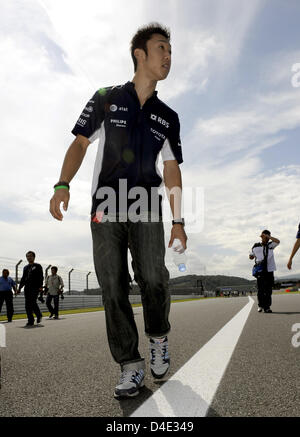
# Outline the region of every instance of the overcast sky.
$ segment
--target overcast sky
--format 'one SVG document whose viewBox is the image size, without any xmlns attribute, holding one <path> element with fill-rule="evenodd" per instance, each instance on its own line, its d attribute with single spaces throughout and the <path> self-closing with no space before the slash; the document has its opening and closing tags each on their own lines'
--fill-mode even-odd
<svg viewBox="0 0 300 437">
<path fill-rule="evenodd" d="M 188 274 L 202 273 L 205 264 L 207 274 L 228 274 L 251 278 L 251 264 L 247 255 L 263 229 L 268 228 L 282 242 L 276 250 L 277 275 L 288 274 L 286 264 L 294 241 L 300 217 L 299 176 L 300 88 L 292 66 L 300 62 L 300 3 L 296 0 L 132 0 L 125 1 L 79 0 L 1 0 L 0 32 L 1 128 L 1 209 L 0 213 L 1 241 L 0 257 L 20 259 L 28 249 L 37 251 L 39 261 L 87 270 L 93 269 L 92 248 L 89 221 L 91 180 L 97 148 L 97 141 L 90 146 L 84 162 L 71 185 L 71 203 L 63 222 L 55 221 L 48 212 L 53 186 L 58 180 L 64 155 L 73 138 L 71 131 L 85 104 L 98 88 L 125 83 L 133 78 L 133 66 L 129 51 L 130 40 L 138 27 L 156 20 L 170 28 L 173 55 L 171 72 L 166 80 L 158 84 L 158 96 L 179 113 L 184 163 L 181 167 L 184 186 L 193 191 L 198 187 L 204 192 L 202 220 L 186 227 L 188 238 Z M 172 276 L 177 275 L 168 252 L 166 262 Z M 293 272 L 300 272 L 300 257 L 295 257 Z M 169 241 L 170 225 L 165 224 L 166 245 Z"/>
</svg>

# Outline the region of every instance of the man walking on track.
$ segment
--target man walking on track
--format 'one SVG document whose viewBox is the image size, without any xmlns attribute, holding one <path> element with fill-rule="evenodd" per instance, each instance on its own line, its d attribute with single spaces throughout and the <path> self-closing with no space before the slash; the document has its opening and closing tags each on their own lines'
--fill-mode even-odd
<svg viewBox="0 0 300 437">
<path fill-rule="evenodd" d="M 41 322 L 42 318 L 42 314 L 39 307 L 37 303 L 37 299 L 39 294 L 42 289 L 43 283 L 43 270 L 41 265 L 35 262 L 35 252 L 29 251 L 26 256 L 28 263 L 23 270 L 23 275 L 21 279 L 18 292 L 20 292 L 24 285 L 25 307 L 28 319 L 28 324 L 27 322 L 26 327 L 32 327 L 34 324 L 34 318 L 33 313 L 35 313 L 37 320 L 37 324 Z"/>
<path fill-rule="evenodd" d="M 4 301 L 6 303 L 6 307 L 7 315 L 8 322 L 12 322 L 12 318 L 14 313 L 13 300 L 13 293 L 12 291 L 13 289 L 16 295 L 16 291 L 17 293 L 16 285 L 12 278 L 9 277 L 9 270 L 3 268 L 2 275 L 0 278 L 0 314 L 1 312 Z"/>
<path fill-rule="evenodd" d="M 171 194 L 169 199 L 174 220 L 169 245 L 178 237 L 185 249 L 187 239 L 184 229 L 184 221 L 181 216 L 181 173 L 178 165 L 182 162 L 179 119 L 177 113 L 159 99 L 155 90 L 157 82 L 167 78 L 171 65 L 170 31 L 155 22 L 138 30 L 131 42 L 131 52 L 135 72 L 133 80 L 121 85 L 99 89 L 87 103 L 72 132 L 76 137 L 66 154 L 59 181 L 55 186 L 55 192 L 50 202 L 50 211 L 56 219 L 62 220 L 60 204 L 67 210 L 69 199 L 69 184 L 79 168 L 90 143 L 99 138 L 99 147 L 95 165 L 92 190 L 91 228 L 93 240 L 94 261 L 98 280 L 102 286 L 109 346 L 114 359 L 121 366 L 121 377 L 113 395 L 117 398 L 136 396 L 144 383 L 145 363 L 138 350 L 138 333 L 128 295 L 127 249 L 129 245 L 133 261 L 135 278 L 141 290 L 144 315 L 145 333 L 149 338 L 151 374 L 156 378 L 163 378 L 169 368 L 168 344 L 170 297 L 168 286 L 169 274 L 164 264 L 165 249 L 161 202 L 158 190 L 163 178 L 157 173 L 156 164 L 160 151 L 164 164 L 164 182 L 169 191 L 178 186 L 178 195 Z"/>
<path fill-rule="evenodd" d="M 51 319 L 54 315 L 54 319 L 59 319 L 59 296 L 62 294 L 64 285 L 63 280 L 61 276 L 57 275 L 58 268 L 55 266 L 51 266 L 51 275 L 47 277 L 45 281 L 45 285 L 47 292 L 46 304 L 50 314 L 49 318 Z M 51 303 L 53 298 L 54 304 L 54 309 Z"/>
<path fill-rule="evenodd" d="M 252 252 L 249 256 L 250 259 L 255 259 L 257 264 L 262 264 L 262 270 L 257 279 L 257 286 L 258 290 L 257 294 L 258 304 L 258 312 L 262 312 L 263 309 L 265 313 L 272 313 L 271 307 L 272 301 L 272 290 L 274 283 L 274 272 L 276 268 L 273 251 L 281 242 L 276 238 L 271 236 L 270 230 L 264 230 L 261 235 L 262 242 L 254 244 L 252 248 Z"/>
</svg>

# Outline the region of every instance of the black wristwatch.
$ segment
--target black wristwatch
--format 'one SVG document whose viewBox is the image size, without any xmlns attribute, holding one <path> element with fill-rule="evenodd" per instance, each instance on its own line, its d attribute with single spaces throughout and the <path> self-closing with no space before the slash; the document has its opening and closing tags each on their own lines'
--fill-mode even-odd
<svg viewBox="0 0 300 437">
<path fill-rule="evenodd" d="M 178 224 L 182 224 L 180 225 L 185 226 L 185 223 L 184 218 L 180 218 L 182 219 L 178 219 L 172 220 L 172 225 Z"/>
</svg>

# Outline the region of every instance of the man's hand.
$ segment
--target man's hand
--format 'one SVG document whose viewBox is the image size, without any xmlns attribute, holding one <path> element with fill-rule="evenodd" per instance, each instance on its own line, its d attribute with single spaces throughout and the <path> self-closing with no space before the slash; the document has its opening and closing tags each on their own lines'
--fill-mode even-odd
<svg viewBox="0 0 300 437">
<path fill-rule="evenodd" d="M 67 211 L 70 197 L 69 189 L 62 188 L 58 190 L 54 193 L 54 194 L 50 201 L 50 206 L 49 210 L 53 217 L 58 220 L 62 221 L 63 220 L 63 216 L 61 212 L 60 207 L 61 203 L 63 203 L 63 207 L 64 211 Z"/>
<path fill-rule="evenodd" d="M 254 255 L 249 254 L 249 259 L 252 260 L 255 258 Z"/>
<path fill-rule="evenodd" d="M 187 247 L 187 244 L 186 246 L 187 238 L 183 225 L 179 224 L 174 224 L 171 231 L 171 235 L 168 247 L 172 247 L 174 240 L 175 239 L 179 239 L 181 242 L 184 249 L 185 251 Z"/>
<path fill-rule="evenodd" d="M 292 261 L 291 258 L 288 262 L 287 267 L 290 271 L 292 268 Z"/>
</svg>

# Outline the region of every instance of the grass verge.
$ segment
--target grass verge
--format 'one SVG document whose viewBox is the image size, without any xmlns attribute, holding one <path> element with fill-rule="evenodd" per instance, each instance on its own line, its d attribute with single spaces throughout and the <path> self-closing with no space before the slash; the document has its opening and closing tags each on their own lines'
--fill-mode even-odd
<svg viewBox="0 0 300 437">
<path fill-rule="evenodd" d="M 81 308 L 65 310 L 60 310 L 59 313 L 60 315 L 73 314 L 92 312 L 103 311 L 105 307 L 94 307 L 90 308 Z M 172 300 L 171 303 L 190 301 L 204 299 L 204 298 L 200 297 L 202 298 L 193 298 L 177 300 Z M 28 318 L 27 317 L 25 313 L 23 314 L 16 314 L 13 316 L 13 320 L 24 319 Z M 0 315 L 0 322 L 3 321 L 7 320 L 7 319 L 6 315 L 2 315 L 1 317 Z M 137 307 L 142 306 L 141 302 L 136 304 L 132 304 L 132 307 Z M 51 314 L 48 312 L 43 312 L 43 317 L 47 317 Z"/>
</svg>

